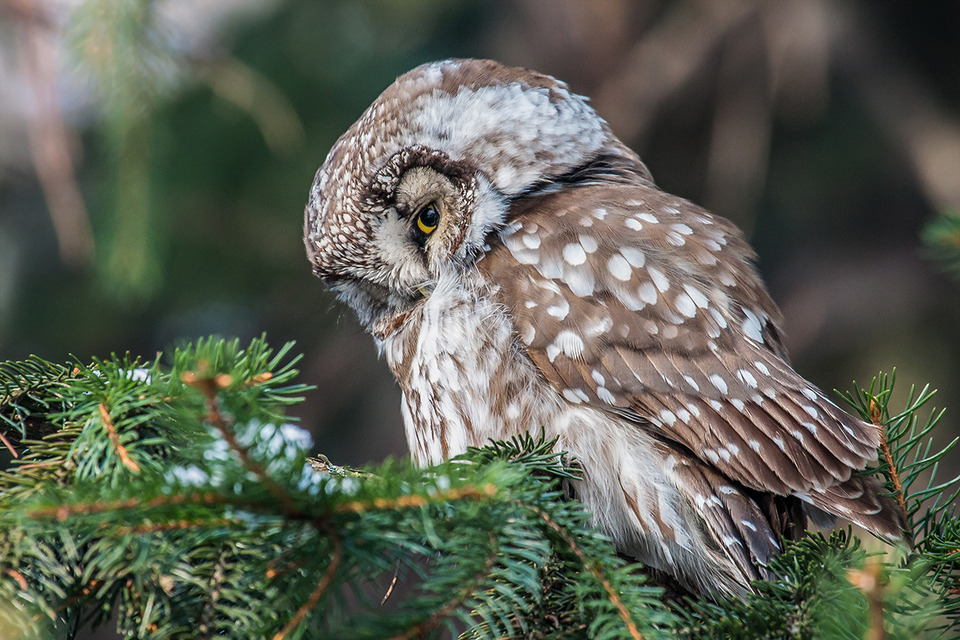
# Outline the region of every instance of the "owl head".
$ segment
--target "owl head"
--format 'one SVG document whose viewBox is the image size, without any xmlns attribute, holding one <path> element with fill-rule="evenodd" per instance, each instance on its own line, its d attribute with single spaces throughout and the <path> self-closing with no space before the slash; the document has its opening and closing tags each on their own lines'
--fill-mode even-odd
<svg viewBox="0 0 960 640">
<path fill-rule="evenodd" d="M 450 60 L 420 66 L 394 81 L 335 144 L 315 177 L 305 212 L 305 245 L 315 272 L 353 309 L 369 330 L 378 320 L 401 313 L 427 294 L 445 270 L 467 269 L 479 257 L 491 233 L 508 221 L 511 211 L 523 198 L 561 183 L 565 177 L 599 164 L 625 160 L 644 174 L 638 158 L 614 137 L 603 120 L 586 103 L 586 99 L 570 92 L 565 84 L 547 75 L 482 60 Z"/>
</svg>

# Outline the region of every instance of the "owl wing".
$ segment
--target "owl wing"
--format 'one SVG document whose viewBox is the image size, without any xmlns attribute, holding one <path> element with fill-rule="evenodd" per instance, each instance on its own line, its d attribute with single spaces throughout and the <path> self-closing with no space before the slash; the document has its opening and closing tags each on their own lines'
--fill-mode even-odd
<svg viewBox="0 0 960 640">
<path fill-rule="evenodd" d="M 850 476 L 876 457 L 878 430 L 844 412 L 789 366 L 779 335 L 780 315 L 753 267 L 753 253 L 732 224 L 688 202 L 642 184 L 602 184 L 571 188 L 515 201 L 509 222 L 479 265 L 512 313 L 518 337 L 543 375 L 566 400 L 614 412 L 679 444 L 727 477 L 747 487 L 781 495 L 795 495 L 819 507 L 877 530 L 870 521 L 882 508 L 859 476 Z"/>
</svg>

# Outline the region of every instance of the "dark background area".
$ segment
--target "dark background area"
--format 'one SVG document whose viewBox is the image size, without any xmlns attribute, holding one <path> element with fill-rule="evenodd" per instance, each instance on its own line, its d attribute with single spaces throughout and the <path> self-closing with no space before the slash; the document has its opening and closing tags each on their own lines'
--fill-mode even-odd
<svg viewBox="0 0 960 640">
<path fill-rule="evenodd" d="M 149 358 L 178 342 L 213 333 L 248 340 L 264 331 L 274 344 L 296 340 L 303 381 L 317 386 L 293 411 L 314 434 L 317 449 L 339 464 L 357 464 L 405 454 L 397 388 L 369 338 L 312 275 L 302 247 L 302 212 L 309 186 L 332 143 L 397 75 L 421 63 L 449 57 L 488 57 L 554 74 L 591 99 L 594 107 L 644 159 L 660 186 L 736 221 L 756 249 L 766 281 L 786 316 L 787 343 L 797 370 L 823 388 L 848 389 L 896 366 L 900 399 L 912 383 L 940 389 L 936 404 L 949 408 L 936 439 L 942 444 L 960 430 L 960 286 L 924 255 L 920 231 L 936 215 L 960 208 L 960 6 L 951 0 L 916 2 L 732 2 L 520 1 L 516 2 L 286 1 L 141 2 L 126 0 L 63 3 L 4 0 L 0 10 L 0 360 L 36 354 L 51 360 L 129 352 Z"/>
</svg>

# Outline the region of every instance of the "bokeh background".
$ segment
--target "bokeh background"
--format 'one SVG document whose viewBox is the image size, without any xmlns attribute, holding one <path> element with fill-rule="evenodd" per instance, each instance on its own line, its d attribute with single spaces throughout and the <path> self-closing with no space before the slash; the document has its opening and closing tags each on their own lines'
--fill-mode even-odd
<svg viewBox="0 0 960 640">
<path fill-rule="evenodd" d="M 421 63 L 448 57 L 488 57 L 554 74 L 591 99 L 594 107 L 645 160 L 660 186 L 736 221 L 757 250 L 765 279 L 786 316 L 786 340 L 798 370 L 822 387 L 845 389 L 895 367 L 901 399 L 911 383 L 939 388 L 936 404 L 949 408 L 937 438 L 943 444 L 960 431 L 960 285 L 922 242 L 923 231 L 939 217 L 960 211 L 960 3 L 950 0 L 899 1 L 753 0 L 718 1 L 532 0 L 478 2 L 463 0 L 0 0 L 0 361 L 35 354 L 54 360 L 129 352 L 149 358 L 178 342 L 213 333 L 247 340 L 264 332 L 275 345 L 296 340 L 303 381 L 317 386 L 294 411 L 314 435 L 316 450 L 345 465 L 405 455 L 397 388 L 368 338 L 312 275 L 301 244 L 302 212 L 309 185 L 333 142 L 394 77 Z"/>
</svg>

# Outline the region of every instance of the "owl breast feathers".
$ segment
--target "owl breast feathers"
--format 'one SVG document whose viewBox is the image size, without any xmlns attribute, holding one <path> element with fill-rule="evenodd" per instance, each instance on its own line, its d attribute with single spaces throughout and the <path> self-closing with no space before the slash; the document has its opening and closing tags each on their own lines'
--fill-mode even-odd
<svg viewBox="0 0 960 640">
<path fill-rule="evenodd" d="M 788 539 L 801 535 L 809 518 L 822 525 L 839 515 L 890 541 L 900 537 L 903 516 L 893 502 L 878 495 L 878 481 L 854 474 L 876 457 L 878 430 L 844 412 L 790 367 L 780 337 L 780 314 L 753 266 L 754 255 L 733 224 L 656 187 L 648 170 L 581 98 L 552 77 L 487 61 L 451 60 L 418 67 L 393 83 L 336 143 L 316 176 L 306 209 L 305 244 L 315 272 L 351 308 L 374 337 L 402 388 L 405 429 L 412 455 L 419 464 L 436 463 L 469 447 L 543 426 L 585 469 L 573 490 L 592 510 L 594 522 L 627 554 L 673 576 L 695 592 L 745 593 Z"/>
</svg>

